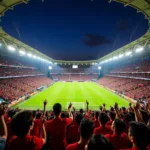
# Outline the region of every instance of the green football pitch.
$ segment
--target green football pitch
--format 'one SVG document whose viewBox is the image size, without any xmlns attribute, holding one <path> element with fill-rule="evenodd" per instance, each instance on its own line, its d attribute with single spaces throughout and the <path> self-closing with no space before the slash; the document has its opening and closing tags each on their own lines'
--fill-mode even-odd
<svg viewBox="0 0 150 150">
<path fill-rule="evenodd" d="M 83 108 L 84 110 L 86 107 L 85 101 L 88 100 L 89 102 L 89 109 L 94 110 L 98 110 L 100 105 L 103 105 L 101 104 L 105 103 L 107 108 L 114 105 L 115 101 L 116 102 L 120 105 L 118 106 L 128 106 L 129 102 L 121 97 L 106 89 L 100 86 L 96 83 L 92 82 L 56 82 L 56 83 L 52 85 L 46 89 L 29 98 L 29 99 L 22 102 L 14 106 L 14 107 L 18 107 L 22 109 L 39 109 L 37 108 L 43 109 L 43 102 L 46 98 L 48 102 L 47 106 L 47 110 L 51 110 L 54 103 L 61 103 L 62 105 L 63 110 L 66 110 L 69 103 L 72 102 L 73 106 L 77 109 Z"/>
</svg>

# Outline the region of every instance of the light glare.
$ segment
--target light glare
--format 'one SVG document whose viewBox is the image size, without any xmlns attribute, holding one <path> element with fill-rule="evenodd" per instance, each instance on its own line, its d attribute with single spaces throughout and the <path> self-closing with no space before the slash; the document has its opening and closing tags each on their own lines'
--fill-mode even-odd
<svg viewBox="0 0 150 150">
<path fill-rule="evenodd" d="M 132 54 L 132 52 L 130 51 L 128 52 L 126 52 L 126 56 L 128 56 Z"/>
<path fill-rule="evenodd" d="M 52 66 L 47 67 L 49 68 L 50 71 L 52 68 Z"/>
<path fill-rule="evenodd" d="M 9 49 L 7 50 L 13 51 L 17 50 L 12 46 L 10 44 L 7 48 Z"/>
<path fill-rule="evenodd" d="M 138 47 L 136 50 L 136 52 L 140 52 L 144 50 L 144 48 L 142 47 Z"/>
<path fill-rule="evenodd" d="M 121 58 L 125 55 L 121 54 L 120 53 L 119 58 Z"/>
<path fill-rule="evenodd" d="M 27 54 L 28 57 L 32 57 L 32 54 L 30 53 Z"/>
<path fill-rule="evenodd" d="M 98 70 L 101 70 L 103 68 L 100 66 L 99 65 Z"/>
<path fill-rule="evenodd" d="M 18 52 L 22 55 L 25 55 L 27 53 L 25 51 L 21 50 Z"/>
</svg>

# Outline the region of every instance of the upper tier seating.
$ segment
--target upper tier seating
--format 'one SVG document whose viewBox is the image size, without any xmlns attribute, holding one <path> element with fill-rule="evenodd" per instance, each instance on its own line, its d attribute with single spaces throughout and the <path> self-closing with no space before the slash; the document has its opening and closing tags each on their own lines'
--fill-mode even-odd
<svg viewBox="0 0 150 150">
<path fill-rule="evenodd" d="M 32 75 L 43 74 L 36 69 L 26 68 L 9 67 L 2 67 L 4 68 L 0 68 L 0 77 L 16 76 L 28 75 Z"/>
<path fill-rule="evenodd" d="M 118 67 L 115 69 L 111 71 L 111 73 L 115 73 L 124 72 L 128 73 L 133 72 L 149 72 L 150 70 L 150 60 L 146 59 L 144 60 L 140 60 L 137 62 L 132 62 L 124 66 L 118 68 Z"/>
</svg>

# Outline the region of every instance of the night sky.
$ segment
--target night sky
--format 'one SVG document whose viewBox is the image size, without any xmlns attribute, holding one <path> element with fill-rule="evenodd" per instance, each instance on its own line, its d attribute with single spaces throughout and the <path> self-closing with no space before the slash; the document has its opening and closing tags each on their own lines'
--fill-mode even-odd
<svg viewBox="0 0 150 150">
<path fill-rule="evenodd" d="M 143 35 L 147 31 L 148 27 L 147 20 L 144 19 L 144 15 L 140 13 L 136 13 L 136 10 L 130 7 L 124 7 L 122 4 L 114 2 L 110 3 L 106 0 L 45 0 L 44 3 L 39 0 L 32 0 L 27 5 L 23 4 L 16 6 L 14 10 L 10 10 L 6 12 L 4 17 L 2 17 L 2 26 L 6 32 L 19 40 L 40 51 L 45 54 L 54 59 L 71 60 L 85 60 L 96 59 L 101 57 L 127 44 Z"/>
</svg>

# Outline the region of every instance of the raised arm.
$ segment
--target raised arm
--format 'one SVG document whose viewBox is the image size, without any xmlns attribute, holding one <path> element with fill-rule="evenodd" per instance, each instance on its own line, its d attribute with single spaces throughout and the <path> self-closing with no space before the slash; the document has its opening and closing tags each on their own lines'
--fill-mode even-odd
<svg viewBox="0 0 150 150">
<path fill-rule="evenodd" d="M 103 110 L 105 113 L 106 109 L 106 104 L 104 102 L 103 106 Z"/>
<path fill-rule="evenodd" d="M 118 103 L 115 103 L 114 107 L 116 115 L 116 119 L 121 119 L 120 113 L 119 110 Z"/>
<path fill-rule="evenodd" d="M 139 105 L 138 101 L 134 107 L 135 119 L 137 122 L 143 122 L 144 123 L 143 119 L 142 118 L 140 110 L 140 103 Z"/>
<path fill-rule="evenodd" d="M 86 99 L 86 112 L 88 115 L 89 107 L 89 103 Z"/>
<path fill-rule="evenodd" d="M 45 117 L 46 111 L 47 100 L 46 99 L 43 103 L 44 106 L 43 111 L 43 116 L 41 117 Z"/>
<path fill-rule="evenodd" d="M 42 121 L 42 125 L 41 136 L 43 139 L 43 143 L 46 143 L 47 139 L 47 137 L 45 129 L 46 118 L 45 113 L 46 115 L 46 109 L 47 101 L 46 99 L 43 103 L 44 108 L 43 109 Z"/>
<path fill-rule="evenodd" d="M 68 107 L 68 109 L 69 117 L 73 119 L 73 115 L 71 111 L 72 103 L 70 103 Z"/>
<path fill-rule="evenodd" d="M 134 108 L 132 107 L 132 103 L 129 103 L 129 112 L 134 112 Z"/>
<path fill-rule="evenodd" d="M 150 112 L 150 102 L 148 101 L 146 105 L 146 110 L 149 114 Z"/>
<path fill-rule="evenodd" d="M 0 137 L 3 137 L 1 138 L 7 139 L 7 129 L 6 124 L 4 120 L 5 108 L 5 106 L 4 105 L 0 105 Z"/>
</svg>

